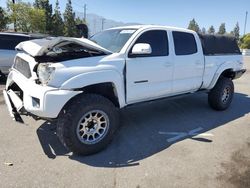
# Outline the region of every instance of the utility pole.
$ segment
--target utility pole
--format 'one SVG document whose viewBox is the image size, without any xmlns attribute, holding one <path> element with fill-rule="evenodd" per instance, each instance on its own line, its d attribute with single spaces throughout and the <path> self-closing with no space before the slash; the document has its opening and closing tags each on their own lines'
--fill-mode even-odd
<svg viewBox="0 0 250 188">
<path fill-rule="evenodd" d="M 86 16 L 87 6 L 88 5 L 84 4 L 84 20 L 86 24 Z"/>
<path fill-rule="evenodd" d="M 244 28 L 244 35 L 242 36 L 244 36 L 246 31 L 247 21 L 248 11 L 246 11 L 245 21 Z"/>
<path fill-rule="evenodd" d="M 96 19 L 93 20 L 94 24 L 94 33 L 93 34 L 97 33 L 96 32 Z"/>
<path fill-rule="evenodd" d="M 105 20 L 106 19 L 102 18 L 102 30 L 104 30 L 104 26 Z"/>
<path fill-rule="evenodd" d="M 16 18 L 14 18 L 14 31 L 17 32 L 16 23 Z M 15 0 L 12 0 L 13 6 L 15 4 Z M 15 8 L 12 10 L 15 11 Z"/>
</svg>

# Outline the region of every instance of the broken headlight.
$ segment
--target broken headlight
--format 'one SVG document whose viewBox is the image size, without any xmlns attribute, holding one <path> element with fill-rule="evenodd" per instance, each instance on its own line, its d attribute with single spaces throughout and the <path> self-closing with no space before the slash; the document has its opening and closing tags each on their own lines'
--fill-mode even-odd
<svg viewBox="0 0 250 188">
<path fill-rule="evenodd" d="M 50 66 L 53 64 L 47 63 L 40 63 L 37 68 L 37 73 L 39 80 L 40 81 L 42 85 L 47 85 L 50 80 L 51 80 L 53 75 L 55 71 L 55 67 Z"/>
</svg>

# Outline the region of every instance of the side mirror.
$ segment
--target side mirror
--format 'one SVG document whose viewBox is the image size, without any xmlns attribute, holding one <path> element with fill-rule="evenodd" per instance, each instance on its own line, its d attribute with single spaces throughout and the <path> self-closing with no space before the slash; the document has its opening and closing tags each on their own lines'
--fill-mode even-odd
<svg viewBox="0 0 250 188">
<path fill-rule="evenodd" d="M 152 53 L 152 49 L 150 45 L 151 44 L 143 43 L 140 43 L 136 44 L 133 46 L 131 55 L 147 55 Z"/>
</svg>

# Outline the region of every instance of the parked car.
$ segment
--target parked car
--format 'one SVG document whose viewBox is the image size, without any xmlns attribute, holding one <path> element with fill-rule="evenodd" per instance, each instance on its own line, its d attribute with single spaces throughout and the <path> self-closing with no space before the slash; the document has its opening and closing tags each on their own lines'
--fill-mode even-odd
<svg viewBox="0 0 250 188">
<path fill-rule="evenodd" d="M 3 92 L 10 114 L 15 120 L 22 121 L 21 115 L 29 115 L 36 119 L 57 120 L 57 135 L 66 148 L 76 153 L 86 155 L 100 151 L 110 143 L 119 125 L 119 109 L 140 103 L 170 97 L 191 94 L 197 92 L 208 92 L 208 104 L 215 110 L 225 110 L 230 106 L 234 93 L 234 87 L 233 80 L 238 78 L 244 73 L 242 56 L 234 38 L 222 36 L 199 35 L 193 31 L 179 28 L 150 25 L 145 26 L 141 25 L 114 28 L 106 30 L 95 35 L 91 39 L 61 38 L 34 40 L 20 43 L 16 48 L 20 51 L 17 55 L 13 66 L 6 83 L 6 88 Z"/>
<path fill-rule="evenodd" d="M 3 76 L 9 73 L 9 69 L 10 69 L 14 61 L 14 58 L 17 53 L 17 52 L 15 49 L 16 46 L 21 42 L 33 39 L 45 37 L 41 35 L 24 34 L 20 33 L 2 32 L 0 32 L 0 74 Z"/>
</svg>

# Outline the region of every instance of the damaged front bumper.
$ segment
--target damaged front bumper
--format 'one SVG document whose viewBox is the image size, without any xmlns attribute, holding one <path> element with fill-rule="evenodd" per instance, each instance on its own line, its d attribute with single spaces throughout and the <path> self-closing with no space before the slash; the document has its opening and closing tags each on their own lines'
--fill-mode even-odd
<svg viewBox="0 0 250 188">
<path fill-rule="evenodd" d="M 10 115 L 14 120 L 22 122 L 22 119 L 20 115 L 27 115 L 43 119 L 55 119 L 58 115 L 65 104 L 73 97 L 82 92 L 81 91 L 63 90 L 47 86 L 43 86 L 36 84 L 34 80 L 27 78 L 19 72 L 13 69 L 8 76 L 7 82 L 6 84 L 6 88 L 3 92 L 4 98 Z"/>
<path fill-rule="evenodd" d="M 14 120 L 19 122 L 23 122 L 23 121 L 20 115 L 21 110 L 23 106 L 21 99 L 11 90 L 8 91 L 8 92 L 5 90 L 3 90 L 3 94 L 4 98 L 6 104 L 10 115 Z M 12 100 L 11 98 L 12 95 Z"/>
</svg>

